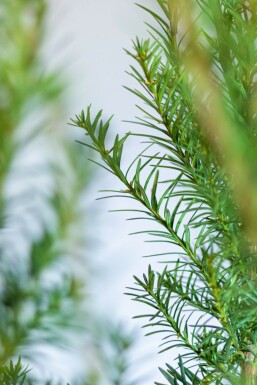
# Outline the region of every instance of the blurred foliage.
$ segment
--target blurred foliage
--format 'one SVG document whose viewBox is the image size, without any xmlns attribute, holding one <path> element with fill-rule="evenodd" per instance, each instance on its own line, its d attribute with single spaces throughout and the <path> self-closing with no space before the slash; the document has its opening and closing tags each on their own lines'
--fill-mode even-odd
<svg viewBox="0 0 257 385">
<path fill-rule="evenodd" d="M 43 0 L 3 0 L 0 4 L 0 40 L 2 48 L 0 54 L 0 127 L 1 131 L 0 150 L 0 355 L 0 382 L 4 385 L 18 385 L 44 382 L 49 377 L 54 383 L 63 382 L 65 375 L 59 371 L 72 367 L 72 352 L 77 351 L 74 360 L 80 359 L 85 371 L 81 379 L 73 372 L 78 384 L 82 384 L 86 375 L 90 380 L 90 384 L 113 383 L 113 378 L 106 365 L 108 357 L 97 344 L 101 334 L 94 333 L 94 327 L 98 322 L 89 310 L 86 289 L 89 267 L 85 257 L 87 243 L 86 234 L 85 191 L 88 181 L 89 173 L 82 161 L 83 153 L 70 141 L 68 132 L 58 128 L 64 106 L 62 101 L 63 81 L 55 72 L 47 73 L 42 48 L 44 43 L 47 3 Z M 127 350 L 131 344 L 119 328 L 110 327 L 110 332 L 103 339 L 107 340 L 122 361 L 113 364 L 116 375 L 114 383 L 118 383 L 126 368 Z M 61 369 L 56 372 L 58 353 L 68 352 Z M 29 366 L 29 371 L 23 367 L 19 355 Z M 91 361 L 91 367 L 83 361 Z M 54 350 L 55 361 L 51 358 Z"/>
<path fill-rule="evenodd" d="M 164 268 L 157 272 L 150 266 L 142 278 L 135 276 L 136 286 L 129 289 L 133 299 L 147 305 L 151 311 L 138 317 L 147 318 L 146 327 L 150 328 L 149 334 L 164 333 L 161 351 L 173 349 L 178 353 L 176 369 L 170 362 L 161 372 L 171 385 L 223 384 L 228 383 L 253 385 L 257 383 L 257 309 L 256 239 L 257 227 L 256 118 L 257 28 L 257 2 L 241 0 L 156 0 L 161 12 L 140 5 L 153 19 L 148 25 L 150 38 L 142 40 L 135 38 L 132 50 L 126 52 L 134 61 L 128 74 L 137 82 L 135 88 L 128 88 L 140 101 L 138 107 L 141 114 L 133 124 L 133 131 L 123 136 L 117 135 L 110 148 L 106 139 L 111 121 L 102 121 L 102 111 L 93 117 L 90 107 L 72 120 L 73 124 L 84 129 L 88 140 L 85 145 L 99 154 L 102 160 L 101 166 L 122 181 L 120 190 L 104 190 L 114 197 L 130 197 L 136 204 L 136 219 L 147 219 L 151 226 L 140 232 L 152 236 L 151 242 L 159 242 L 162 247 L 156 256 L 163 258 Z M 129 167 L 125 167 L 124 154 L 129 155 L 129 143 L 134 144 L 142 139 L 145 146 L 130 163 Z M 134 210 L 124 208 L 128 213 Z"/>
<path fill-rule="evenodd" d="M 7 365 L 0 367 L 0 376 L 1 384 L 6 385 L 21 385 L 25 384 L 26 378 L 27 372 L 28 374 L 28 368 L 23 368 L 20 357 L 15 365 L 12 360 L 10 362 L 8 366 Z"/>
<path fill-rule="evenodd" d="M 87 170 L 79 167 L 80 157 L 75 154 L 64 135 L 51 128 L 41 129 L 51 122 L 55 122 L 54 111 L 56 104 L 61 103 L 60 96 L 61 87 L 56 74 L 44 75 L 44 64 L 39 50 L 43 33 L 43 24 L 46 6 L 44 1 L 3 1 L 0 7 L 0 41 L 6 49 L 1 51 L 0 60 L 1 75 L 0 107 L 1 141 L 0 147 L 1 163 L 0 215 L 1 219 L 1 276 L 0 309 L 1 313 L 0 328 L 0 361 L 4 362 L 35 337 L 39 340 L 62 341 L 65 335 L 64 327 L 74 327 L 79 318 L 74 317 L 73 313 L 78 313 L 82 283 L 77 278 L 75 272 L 65 271 L 55 273 L 55 282 L 47 286 L 47 274 L 66 264 L 75 251 L 75 246 L 70 229 L 77 220 L 82 221 L 82 215 L 79 219 L 79 200 L 87 181 Z M 24 160 L 35 157 L 35 153 L 40 151 L 39 145 L 43 146 L 44 152 L 41 159 L 26 163 Z M 52 185 L 50 191 L 44 191 L 41 178 L 47 178 Z M 69 166 L 69 181 L 65 181 L 67 173 L 61 168 Z M 32 338 L 33 330 L 42 332 Z M 85 240 L 81 239 L 81 247 L 85 246 Z M 40 114 L 40 109 L 44 110 L 44 115 Z M 59 166 L 61 156 L 63 165 Z M 32 115 L 38 110 L 37 116 Z M 49 210 L 48 217 L 44 214 Z M 39 229 L 34 232 L 33 227 Z M 51 151 L 56 151 L 57 156 Z"/>
</svg>

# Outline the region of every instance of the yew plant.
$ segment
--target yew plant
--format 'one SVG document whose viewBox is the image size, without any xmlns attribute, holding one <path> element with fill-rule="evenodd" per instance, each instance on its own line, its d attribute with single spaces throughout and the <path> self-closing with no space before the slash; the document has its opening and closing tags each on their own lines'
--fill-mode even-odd
<svg viewBox="0 0 257 385">
<path fill-rule="evenodd" d="M 110 190 L 110 196 L 128 196 L 141 205 L 134 210 L 141 216 L 151 220 L 142 231 L 160 242 L 160 251 L 165 267 L 156 272 L 150 265 L 143 277 L 135 277 L 135 286 L 129 291 L 134 299 L 150 306 L 148 314 L 142 314 L 151 332 L 163 332 L 162 350 L 173 349 L 178 350 L 177 364 L 169 363 L 162 373 L 170 384 L 196 385 L 201 384 L 245 383 L 251 385 L 257 383 L 257 305 L 256 272 L 257 191 L 256 149 L 257 119 L 256 79 L 257 63 L 256 42 L 257 2 L 253 0 L 156 0 L 160 13 L 141 5 L 152 17 L 152 22 L 147 24 L 150 37 L 145 40 L 135 39 L 132 49 L 126 52 L 131 58 L 130 74 L 139 85 L 134 89 L 128 89 L 139 101 L 140 116 L 132 123 L 130 132 L 123 136 L 117 135 L 111 146 L 107 146 L 106 138 L 111 120 L 104 121 L 100 112 L 94 117 L 89 108 L 72 120 L 73 124 L 84 129 L 88 140 L 84 144 L 98 153 L 103 167 L 122 182 L 123 188 L 117 191 Z M 131 138 L 145 144 L 128 168 L 124 168 L 123 153 L 129 154 L 129 142 Z M 170 250 L 162 249 L 164 243 Z"/>
<path fill-rule="evenodd" d="M 50 70 L 48 63 L 49 57 L 47 45 L 50 35 L 46 30 L 49 10 L 47 0 L 0 0 L 0 7 L 0 65 L 0 385 L 34 385 L 67 384 L 68 367 L 73 385 L 129 384 L 126 371 L 129 359 L 128 353 L 133 341 L 123 327 L 113 325 L 104 318 L 104 324 L 92 309 L 91 298 L 88 293 L 91 282 L 89 278 L 92 267 L 85 256 L 88 247 L 87 236 L 87 214 L 84 199 L 89 177 L 89 171 L 82 161 L 83 151 L 77 151 L 76 144 L 71 142 L 69 130 L 60 127 L 63 120 L 65 84 L 63 76 L 56 70 Z M 76 374 L 73 363 L 80 360 L 81 372 Z"/>
</svg>

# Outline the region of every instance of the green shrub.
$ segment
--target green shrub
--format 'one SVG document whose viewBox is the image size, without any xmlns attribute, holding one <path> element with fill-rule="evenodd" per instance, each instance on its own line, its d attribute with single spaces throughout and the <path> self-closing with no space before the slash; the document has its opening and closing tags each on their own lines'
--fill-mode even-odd
<svg viewBox="0 0 257 385">
<path fill-rule="evenodd" d="M 149 305 L 149 314 L 142 314 L 151 333 L 164 333 L 161 351 L 172 349 L 178 351 L 178 369 L 168 362 L 166 370 L 161 370 L 169 384 L 239 383 L 255 384 L 257 375 L 256 270 L 257 197 L 256 146 L 256 126 L 257 16 L 257 1 L 229 0 L 185 0 L 173 1 L 157 0 L 160 10 L 159 14 L 141 5 L 154 19 L 148 26 L 150 37 L 146 40 L 135 39 L 132 50 L 127 52 L 133 60 L 129 73 L 138 83 L 138 88 L 129 89 L 140 101 L 140 117 L 133 123 L 134 127 L 124 136 L 117 135 L 112 145 L 107 147 L 106 142 L 110 121 L 103 122 L 101 111 L 93 118 L 89 108 L 72 120 L 73 124 L 84 129 L 88 138 L 85 144 L 100 155 L 103 167 L 117 177 L 122 183 L 121 190 L 110 191 L 110 196 L 127 196 L 142 206 L 135 209 L 140 218 L 145 217 L 151 225 L 145 228 L 141 233 L 148 233 L 155 242 L 160 242 L 160 254 L 166 267 L 156 272 L 150 266 L 142 278 L 135 276 L 135 287 L 129 290 L 134 300 Z M 138 154 L 126 170 L 123 166 L 123 153 L 130 154 L 129 145 L 130 138 L 147 143 L 146 148 L 138 149 Z M 161 249 L 162 245 L 169 247 L 168 252 Z"/>
</svg>

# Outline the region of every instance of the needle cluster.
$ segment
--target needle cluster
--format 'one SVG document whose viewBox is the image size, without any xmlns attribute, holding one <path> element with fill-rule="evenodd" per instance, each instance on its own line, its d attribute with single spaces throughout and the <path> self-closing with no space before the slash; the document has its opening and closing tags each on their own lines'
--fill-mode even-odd
<svg viewBox="0 0 257 385">
<path fill-rule="evenodd" d="M 152 329 L 149 334 L 160 332 L 164 334 L 161 350 L 175 349 L 180 352 L 178 356 L 178 370 L 169 364 L 162 371 L 168 383 L 188 385 L 245 381 L 249 384 L 256 384 L 257 346 L 257 332 L 256 309 L 257 300 L 256 279 L 256 116 L 256 79 L 257 63 L 256 40 L 257 3 L 253 1 L 224 0 L 169 1 L 157 0 L 160 9 L 159 13 L 140 5 L 153 19 L 152 23 L 148 24 L 150 38 L 145 40 L 135 39 L 132 50 L 126 51 L 133 61 L 129 73 L 139 86 L 129 90 L 138 98 L 140 115 L 133 124 L 133 130 L 122 137 L 117 135 L 111 147 L 107 147 L 106 138 L 111 120 L 103 121 L 101 111 L 93 118 L 90 107 L 75 118 L 72 123 L 84 129 L 88 139 L 84 144 L 98 153 L 102 161 L 100 165 L 118 178 L 124 187 L 116 191 L 109 190 L 112 196 L 130 197 L 141 206 L 135 210 L 142 217 L 151 221 L 153 227 L 142 231 L 169 248 L 168 252 L 159 253 L 165 265 L 164 270 L 154 271 L 150 265 L 148 271 L 141 277 L 135 276 L 135 286 L 129 289 L 133 299 L 148 305 L 150 312 L 141 316 L 147 319 L 145 326 Z M 148 144 L 130 163 L 129 167 L 123 168 L 123 153 L 128 153 L 130 137 Z"/>
</svg>

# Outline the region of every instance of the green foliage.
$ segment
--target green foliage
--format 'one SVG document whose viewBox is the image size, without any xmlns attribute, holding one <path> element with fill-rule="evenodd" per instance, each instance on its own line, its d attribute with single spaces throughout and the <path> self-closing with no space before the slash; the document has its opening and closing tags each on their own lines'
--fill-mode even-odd
<svg viewBox="0 0 257 385">
<path fill-rule="evenodd" d="M 13 159 L 14 154 L 23 143 L 17 143 L 14 136 L 22 121 L 26 119 L 40 106 L 48 104 L 57 97 L 60 91 L 60 86 L 54 74 L 48 75 L 44 74 L 42 63 L 40 60 L 38 48 L 42 37 L 42 26 L 46 5 L 43 0 L 30 1 L 28 0 L 17 1 L 13 0 L 3 0 L 0 5 L 0 40 L 5 49 L 1 51 L 0 58 L 0 81 L 1 85 L 0 106 L 1 141 L 0 146 L 1 155 L 0 166 L 0 185 L 1 197 L 0 204 L 1 222 L 2 224 L 4 213 L 4 204 L 3 200 L 4 180 Z M 26 137 L 27 143 L 33 134 L 35 136 L 36 126 L 32 133 L 27 128 Z"/>
<path fill-rule="evenodd" d="M 105 320 L 104 324 L 96 321 L 96 325 L 97 325 L 91 333 L 96 344 L 97 354 L 99 356 L 101 364 L 101 369 L 104 375 L 101 375 L 100 371 L 92 371 L 85 384 L 91 385 L 96 384 L 100 384 L 104 381 L 116 385 L 130 385 L 136 382 L 136 378 L 132 383 L 131 375 L 129 375 L 128 371 L 130 367 L 130 357 L 132 348 L 135 342 L 131 332 L 126 331 L 123 325 L 114 325 L 109 321 Z"/>
<path fill-rule="evenodd" d="M 75 361 L 85 357 L 83 364 L 85 380 L 73 372 L 77 384 L 123 383 L 128 361 L 127 352 L 131 346 L 130 337 L 119 327 L 109 326 L 108 331 L 96 333 L 97 322 L 89 306 L 89 301 L 85 294 L 85 287 L 88 283 L 89 265 L 84 256 L 87 247 L 86 230 L 86 215 L 83 202 L 89 176 L 88 168 L 82 162 L 83 153 L 69 139 L 68 131 L 58 129 L 62 117 L 63 103 L 62 97 L 63 82 L 57 73 L 48 73 L 42 53 L 47 5 L 46 0 L 2 0 L 0 6 L 0 41 L 3 48 L 0 53 L 0 127 L 1 131 L 0 150 L 0 356 L 0 385 L 21 385 L 63 383 L 61 371 L 70 367 L 71 350 Z M 58 352 L 66 352 L 67 356 L 62 368 L 55 374 L 50 353 L 54 350 L 58 362 Z M 99 340 L 106 342 L 111 350 L 114 362 L 110 363 L 108 355 L 99 346 Z M 55 381 L 46 382 L 46 378 L 54 376 Z M 29 363 L 30 371 L 20 363 Z M 42 370 L 42 377 L 35 368 Z M 15 362 L 17 355 L 22 356 Z"/>
<path fill-rule="evenodd" d="M 129 197 L 140 204 L 142 208 L 134 210 L 142 217 L 151 221 L 153 227 L 140 232 L 146 233 L 169 248 L 168 252 L 158 253 L 164 258 L 165 268 L 161 271 L 155 271 L 149 266 L 147 274 L 140 278 L 135 276 L 135 287 L 129 289 L 133 299 L 148 305 L 151 310 L 150 314 L 142 314 L 148 320 L 145 326 L 152 329 L 149 334 L 163 332 L 164 336 L 161 351 L 175 349 L 180 352 L 178 371 L 168 365 L 162 372 L 170 384 L 222 383 L 226 381 L 237 383 L 242 380 L 249 384 L 256 384 L 256 338 L 257 334 L 256 313 L 257 294 L 256 285 L 256 203 L 256 79 L 257 63 L 256 40 L 257 3 L 253 0 L 248 2 L 225 0 L 177 2 L 156 0 L 160 7 L 160 15 L 142 6 L 153 18 L 153 22 L 148 24 L 150 39 L 133 41 L 133 51 L 126 51 L 136 64 L 131 66 L 129 74 L 138 84 L 138 88 L 126 88 L 142 102 L 138 107 L 142 115 L 133 123 L 136 128 L 122 137 L 117 135 L 111 148 L 106 148 L 106 137 L 111 121 L 103 122 L 101 110 L 94 119 L 91 115 L 90 107 L 72 120 L 72 124 L 84 129 L 90 140 L 85 145 L 96 151 L 103 161 L 100 165 L 118 178 L 125 187 L 116 191 L 110 190 L 110 196 Z M 128 168 L 124 170 L 122 158 L 129 140 L 143 140 L 147 145 L 132 161 Z"/>
<path fill-rule="evenodd" d="M 20 357 L 15 365 L 12 360 L 10 362 L 8 366 L 6 365 L 2 367 L 0 367 L 0 376 L 1 384 L 6 385 L 22 385 L 24 384 L 26 380 L 26 376 L 28 372 L 28 369 L 23 367 L 21 363 Z"/>
<path fill-rule="evenodd" d="M 0 144 L 0 230 L 1 234 L 0 255 L 1 264 L 0 273 L 1 286 L 0 291 L 0 362 L 4 363 L 18 353 L 23 353 L 23 357 L 31 360 L 34 355 L 32 346 L 36 343 L 50 342 L 58 345 L 66 340 L 67 331 L 81 326 L 82 306 L 81 298 L 82 284 L 75 272 L 60 267 L 67 265 L 67 256 L 74 253 L 76 243 L 77 252 L 86 243 L 83 239 L 75 241 L 71 230 L 77 220 L 82 224 L 82 216 L 78 215 L 79 209 L 73 201 L 79 202 L 87 181 L 87 170 L 79 168 L 80 154 L 76 154 L 65 136 L 42 128 L 49 125 L 49 121 L 54 122 L 55 108 L 61 105 L 60 93 L 61 89 L 58 78 L 54 73 L 48 75 L 44 73 L 43 59 L 40 55 L 46 7 L 45 1 L 3 1 L 0 6 L 0 42 L 6 49 L 1 51 L 0 58 L 1 71 L 0 112 L 1 139 Z M 40 160 L 36 159 L 33 164 L 24 163 L 24 159 L 34 156 L 42 148 L 46 149 Z M 59 266 L 60 273 L 55 273 L 55 279 L 52 284 L 47 284 L 47 276 Z M 53 185 L 46 193 L 42 187 L 42 179 Z M 58 162 L 51 153 L 54 149 L 59 155 Z M 52 150 L 48 147 L 48 155 L 46 150 L 47 142 L 51 142 Z M 63 182 L 70 178 L 68 184 Z"/>
</svg>

